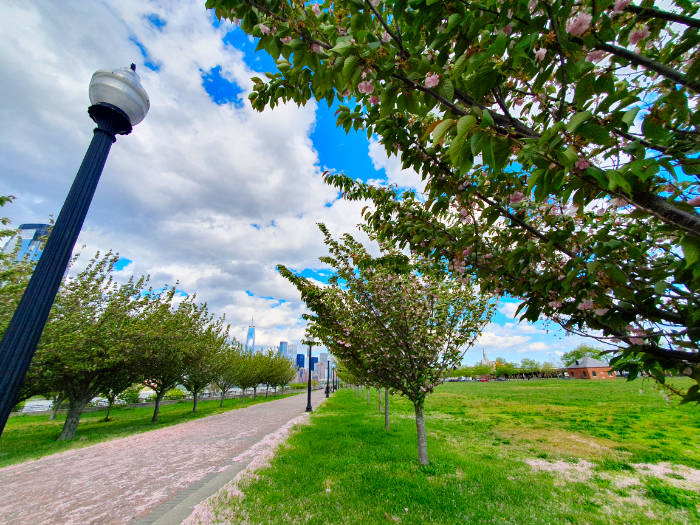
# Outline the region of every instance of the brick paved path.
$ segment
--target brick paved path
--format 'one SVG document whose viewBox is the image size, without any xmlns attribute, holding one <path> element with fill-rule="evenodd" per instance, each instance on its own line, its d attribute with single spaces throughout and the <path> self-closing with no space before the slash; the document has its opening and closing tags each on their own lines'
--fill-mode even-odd
<svg viewBox="0 0 700 525">
<path fill-rule="evenodd" d="M 289 421 L 303 413 L 306 406 L 306 395 L 298 395 L 180 424 L 60 453 L 0 469 L 0 524 L 116 524 L 139 518 L 148 520 L 148 513 L 165 502 L 218 473 L 239 468 L 238 462 L 247 461 L 245 451 Z M 324 398 L 323 390 L 312 394 L 312 403 L 315 408 Z"/>
</svg>

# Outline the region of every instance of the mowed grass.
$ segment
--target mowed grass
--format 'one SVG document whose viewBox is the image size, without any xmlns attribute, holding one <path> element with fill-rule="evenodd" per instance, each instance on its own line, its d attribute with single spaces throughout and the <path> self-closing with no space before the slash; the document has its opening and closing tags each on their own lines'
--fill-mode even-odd
<svg viewBox="0 0 700 525">
<path fill-rule="evenodd" d="M 412 523 L 416 524 L 497 523 L 527 524 L 534 523 L 700 523 L 698 487 L 700 470 L 700 411 L 697 405 L 668 404 L 650 382 L 541 380 L 528 382 L 450 383 L 441 386 L 425 405 L 430 466 L 422 468 L 417 464 L 415 426 L 411 404 L 395 396 L 391 401 L 391 432 L 384 432 L 382 415 L 378 415 L 376 390 L 368 403 L 348 388 L 340 391 L 311 416 L 311 424 L 294 433 L 269 466 L 238 485 L 244 496 L 240 498 L 236 490 L 224 489 L 211 500 L 212 511 L 225 523 Z"/>
<path fill-rule="evenodd" d="M 55 421 L 49 421 L 47 415 L 19 415 L 10 418 L 0 438 L 0 467 L 40 457 L 73 448 L 83 447 L 107 440 L 156 429 L 252 405 L 286 397 L 293 394 L 258 396 L 254 402 L 251 395 L 244 403 L 238 398 L 224 400 L 224 406 L 219 408 L 219 400 L 206 400 L 198 401 L 196 414 L 192 412 L 192 401 L 185 401 L 161 406 L 157 422 L 152 424 L 153 406 L 132 408 L 114 407 L 110 413 L 110 422 L 103 421 L 106 410 L 83 413 L 74 439 L 69 441 L 56 441 L 61 432 L 66 414 L 59 414 Z"/>
</svg>

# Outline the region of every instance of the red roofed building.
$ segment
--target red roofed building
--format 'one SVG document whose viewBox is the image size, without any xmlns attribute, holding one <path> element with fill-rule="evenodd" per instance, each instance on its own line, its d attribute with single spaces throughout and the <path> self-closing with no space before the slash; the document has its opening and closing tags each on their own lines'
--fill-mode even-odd
<svg viewBox="0 0 700 525">
<path fill-rule="evenodd" d="M 609 364 L 589 357 L 584 357 L 579 360 L 577 360 L 571 365 L 567 369 L 569 376 L 573 378 L 588 379 L 608 379 L 617 377 Z"/>
</svg>

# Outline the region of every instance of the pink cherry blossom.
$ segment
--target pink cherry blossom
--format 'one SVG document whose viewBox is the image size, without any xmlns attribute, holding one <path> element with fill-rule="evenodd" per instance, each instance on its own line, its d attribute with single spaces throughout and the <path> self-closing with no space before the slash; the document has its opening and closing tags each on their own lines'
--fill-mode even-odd
<svg viewBox="0 0 700 525">
<path fill-rule="evenodd" d="M 580 311 L 590 310 L 594 308 L 594 304 L 592 300 L 590 299 L 585 299 L 580 302 L 577 307 Z"/>
<path fill-rule="evenodd" d="M 502 31 L 507 35 L 508 35 L 512 34 L 513 30 L 513 25 L 514 24 L 510 23 L 503 27 Z"/>
<path fill-rule="evenodd" d="M 470 255 L 472 250 L 472 248 L 471 247 L 467 247 L 467 248 L 463 250 L 463 255 L 466 257 Z"/>
<path fill-rule="evenodd" d="M 316 16 L 319 16 L 321 14 L 321 10 L 319 5 L 317 4 L 313 4 L 312 8 L 311 8 L 313 12 Z"/>
<path fill-rule="evenodd" d="M 528 7 L 531 13 L 534 12 L 535 9 L 537 5 L 537 0 L 529 0 L 528 5 Z"/>
<path fill-rule="evenodd" d="M 590 14 L 584 13 L 580 13 L 575 17 L 569 18 L 566 23 L 566 31 L 573 36 L 582 36 L 589 28 L 591 23 L 592 17 Z"/>
<path fill-rule="evenodd" d="M 631 0 L 615 0 L 613 11 L 616 14 L 623 12 L 626 7 L 631 3 Z"/>
<path fill-rule="evenodd" d="M 372 82 L 368 81 L 363 81 L 358 84 L 358 91 L 361 93 L 365 94 L 369 94 L 373 93 L 374 89 Z"/>
<path fill-rule="evenodd" d="M 624 199 L 619 197 L 615 197 L 615 198 L 610 199 L 608 203 L 610 207 L 623 207 L 628 205 L 628 202 Z"/>
<path fill-rule="evenodd" d="M 700 196 L 696 197 L 695 197 L 687 201 L 688 204 L 695 207 L 700 207 Z"/>
<path fill-rule="evenodd" d="M 511 204 L 515 204 L 520 202 L 525 199 L 525 194 L 521 192 L 517 191 L 515 192 L 509 196 L 509 199 Z"/>
<path fill-rule="evenodd" d="M 564 214 L 568 216 L 574 216 L 577 214 L 578 210 L 578 205 L 573 204 L 568 206 L 564 209 Z"/>
<path fill-rule="evenodd" d="M 346 36 L 347 34 L 347 30 L 344 28 L 338 28 L 339 36 Z"/>
<path fill-rule="evenodd" d="M 602 50 L 596 50 L 589 52 L 586 57 L 586 60 L 590 62 L 596 63 L 601 61 L 606 56 L 606 52 Z"/>
<path fill-rule="evenodd" d="M 270 33 L 270 28 L 263 24 L 259 24 L 259 26 L 258 26 L 260 30 L 263 35 L 266 35 Z"/>
<path fill-rule="evenodd" d="M 428 73 L 425 78 L 424 84 L 426 88 L 432 88 L 438 85 L 439 83 L 439 75 L 436 73 Z"/>
<path fill-rule="evenodd" d="M 374 95 L 369 98 L 369 103 L 372 104 L 377 104 L 381 101 L 380 100 L 376 95 L 375 97 Z"/>
<path fill-rule="evenodd" d="M 313 43 L 310 47 L 313 52 L 317 54 L 318 54 L 322 53 L 322 49 L 321 45 L 317 43 Z"/>
<path fill-rule="evenodd" d="M 600 316 L 602 316 L 606 314 L 609 310 L 610 309 L 604 308 L 596 308 L 598 309 L 594 309 L 594 311 L 595 315 Z"/>
<path fill-rule="evenodd" d="M 384 31 L 381 37 L 382 42 L 386 43 L 390 41 L 391 39 L 391 37 L 389 33 L 385 31 Z"/>
<path fill-rule="evenodd" d="M 591 163 L 586 159 L 580 158 L 576 161 L 575 166 L 576 168 L 582 171 L 591 166 Z"/>
<path fill-rule="evenodd" d="M 559 308 L 562 306 L 562 302 L 555 300 L 548 302 L 548 305 L 553 308 Z"/>
<path fill-rule="evenodd" d="M 534 49 L 535 58 L 537 62 L 541 62 L 545 57 L 547 50 L 544 48 Z"/>
<path fill-rule="evenodd" d="M 630 33 L 629 38 L 629 43 L 632 45 L 636 45 L 642 40 L 650 36 L 651 33 L 645 24 L 641 29 L 634 30 Z"/>
<path fill-rule="evenodd" d="M 644 345 L 644 340 L 640 338 L 636 337 L 633 337 L 629 339 L 631 343 L 637 345 Z"/>
<path fill-rule="evenodd" d="M 292 37 L 291 36 L 287 36 L 280 39 L 283 44 L 288 45 L 291 43 L 292 39 Z"/>
</svg>

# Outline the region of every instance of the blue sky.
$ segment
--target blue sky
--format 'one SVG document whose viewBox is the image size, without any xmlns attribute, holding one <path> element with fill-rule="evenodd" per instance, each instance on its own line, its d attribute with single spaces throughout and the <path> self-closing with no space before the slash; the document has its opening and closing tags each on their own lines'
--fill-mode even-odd
<svg viewBox="0 0 700 525">
<path fill-rule="evenodd" d="M 303 306 L 295 289 L 276 273 L 276 264 L 285 264 L 305 276 L 324 282 L 329 274 L 317 260 L 325 251 L 315 222 L 324 221 L 334 234 L 357 233 L 362 204 L 342 201 L 335 190 L 322 182 L 322 172 L 329 168 L 357 178 L 383 180 L 405 186 L 420 186 L 420 177 L 402 169 L 397 158 L 388 158 L 378 143 L 357 132 L 346 134 L 335 126 L 335 107 L 328 108 L 325 102 L 300 108 L 291 103 L 258 114 L 246 101 L 252 85 L 249 77 L 275 70 L 274 60 L 254 51 L 256 42 L 230 24 L 217 22 L 198 0 L 123 0 L 117 3 L 68 0 L 59 4 L 0 3 L 0 23 L 5 45 L 0 48 L 0 67 L 5 71 L 0 117 L 13 125 L 0 128 L 0 179 L 6 192 L 17 196 L 17 202 L 3 210 L 15 223 L 46 222 L 49 216 L 56 216 L 91 136 L 92 124 L 86 116 L 88 81 L 98 68 L 126 66 L 134 62 L 151 99 L 151 111 L 130 135 L 118 139 L 112 150 L 78 243 L 84 255 L 111 249 L 122 255 L 117 268 L 122 279 L 132 274 L 150 274 L 154 289 L 177 283 L 179 289 L 195 294 L 231 323 L 233 334 L 243 340 L 252 315 L 256 321 L 256 343 L 273 346 L 284 340 L 295 343 L 304 337 Z M 516 362 L 526 357 L 548 362 L 580 343 L 580 338 L 560 338 L 561 333 L 545 333 L 541 324 L 519 323 L 513 318 L 515 302 L 505 300 L 479 342 L 466 358 L 467 364 L 480 360 L 482 348 L 491 359 L 500 356 Z"/>
</svg>

